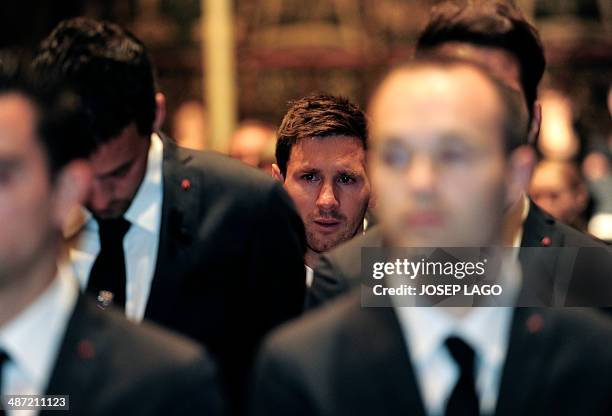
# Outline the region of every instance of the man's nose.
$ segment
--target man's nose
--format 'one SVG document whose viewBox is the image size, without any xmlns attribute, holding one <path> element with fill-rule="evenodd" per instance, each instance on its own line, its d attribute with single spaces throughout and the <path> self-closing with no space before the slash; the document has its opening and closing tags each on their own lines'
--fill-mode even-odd
<svg viewBox="0 0 612 416">
<path fill-rule="evenodd" d="M 416 155 L 408 168 L 406 174 L 406 183 L 410 191 L 415 194 L 422 197 L 428 197 L 432 195 L 435 190 L 438 177 L 437 169 L 433 160 L 431 157 L 424 155 Z"/>
<path fill-rule="evenodd" d="M 110 186 L 98 180 L 94 180 L 92 186 L 89 198 L 89 205 L 91 209 L 95 212 L 107 210 L 112 200 L 112 190 Z"/>
<path fill-rule="evenodd" d="M 333 183 L 323 183 L 318 196 L 316 203 L 317 207 L 322 210 L 331 210 L 335 209 L 339 206 L 339 202 L 335 194 L 335 191 Z"/>
</svg>

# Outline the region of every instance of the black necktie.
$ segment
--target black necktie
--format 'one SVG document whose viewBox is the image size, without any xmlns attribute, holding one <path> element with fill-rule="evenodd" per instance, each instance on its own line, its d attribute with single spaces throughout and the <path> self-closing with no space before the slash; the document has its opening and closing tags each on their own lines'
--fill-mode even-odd
<svg viewBox="0 0 612 416">
<path fill-rule="evenodd" d="M 116 219 L 96 219 L 99 225 L 100 247 L 100 251 L 95 261 L 91 270 L 87 287 L 87 291 L 91 293 L 101 301 L 106 300 L 106 296 L 101 296 L 101 292 L 104 291 L 112 293 L 112 303 L 118 307 L 125 308 L 126 275 L 125 260 L 123 245 L 123 239 L 130 227 L 130 223 L 121 217 Z"/>
<path fill-rule="evenodd" d="M 448 400 L 445 416 L 479 416 L 479 402 L 475 387 L 475 354 L 472 348 L 459 338 L 455 337 L 449 337 L 446 341 L 446 345 L 451 355 L 455 360 L 459 368 L 460 372 L 459 378 Z"/>
</svg>

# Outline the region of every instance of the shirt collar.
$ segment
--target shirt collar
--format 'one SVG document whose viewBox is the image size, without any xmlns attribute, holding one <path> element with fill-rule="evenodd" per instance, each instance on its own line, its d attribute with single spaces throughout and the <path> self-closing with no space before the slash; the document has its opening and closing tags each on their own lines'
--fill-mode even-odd
<svg viewBox="0 0 612 416">
<path fill-rule="evenodd" d="M 163 142 L 157 133 L 151 134 L 151 143 L 148 153 L 147 166 L 144 178 L 130 206 L 124 216 L 132 225 L 136 225 L 150 232 L 157 232 L 161 221 L 162 191 Z M 63 229 L 63 234 L 65 239 L 69 239 L 73 237 L 84 228 L 97 232 L 98 228 L 97 224 L 90 211 L 82 206 L 70 215 L 66 225 Z"/>
<path fill-rule="evenodd" d="M 159 228 L 160 216 L 162 201 L 162 174 L 163 152 L 163 144 L 156 132 L 151 135 L 151 143 L 148 154 L 147 168 L 144 179 L 124 217 L 133 225 L 137 225 L 146 230 L 155 233 Z"/>
<path fill-rule="evenodd" d="M 521 198 L 523 203 L 521 215 L 521 226 L 517 230 L 514 236 L 513 243 L 513 247 L 520 247 L 523 235 L 524 223 L 529 213 L 530 205 L 529 200 L 524 193 Z"/>
<path fill-rule="evenodd" d="M 402 307 L 396 306 L 395 311 L 406 342 L 409 347 L 411 356 L 417 363 L 425 362 L 438 351 L 448 337 L 454 335 L 460 337 L 474 349 L 478 357 L 488 363 L 496 363 L 504 357 L 508 341 L 513 310 L 512 306 L 474 307 L 466 314 L 460 317 L 452 314 L 447 307 Z M 514 305 L 517 299 L 522 280 L 521 270 L 513 251 L 504 251 L 499 280 L 503 287 L 505 296 L 504 305 Z"/>
<path fill-rule="evenodd" d="M 474 349 L 479 359 L 487 363 L 497 363 L 504 358 L 508 343 L 513 307 L 476 307 L 463 317 L 454 316 L 444 308 L 432 307 L 397 307 L 396 312 L 412 358 L 417 364 L 426 362 L 443 347 L 446 340 L 449 336 L 458 336 Z"/>
<path fill-rule="evenodd" d="M 50 375 L 69 320 L 75 305 L 78 295 L 78 288 L 77 283 L 68 266 L 64 264 L 58 268 L 56 277 L 44 293 L 40 296 L 14 319 L 0 329 L 0 344 L 9 356 L 11 361 L 30 378 L 32 383 L 41 390 L 45 388 Z"/>
</svg>

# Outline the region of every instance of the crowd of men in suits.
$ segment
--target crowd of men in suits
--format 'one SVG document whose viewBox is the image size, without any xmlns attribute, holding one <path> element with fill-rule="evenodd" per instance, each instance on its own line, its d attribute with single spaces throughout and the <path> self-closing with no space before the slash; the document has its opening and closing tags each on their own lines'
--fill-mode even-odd
<svg viewBox="0 0 612 416">
<path fill-rule="evenodd" d="M 612 407 L 612 322 L 603 307 L 612 307 L 612 251 L 607 246 L 549 216 L 524 195 L 537 157 L 533 149 L 542 119 L 536 93 L 546 65 L 538 33 L 509 0 L 495 0 L 463 6 L 444 5 L 436 9 L 418 40 L 415 59 L 391 70 L 375 88 L 366 114 L 349 100 L 328 95 L 312 95 L 292 102 L 279 128 L 273 177 L 223 155 L 181 148 L 159 130 L 165 113 L 165 96 L 156 90 L 152 66 L 142 41 L 116 24 L 80 17 L 62 21 L 41 44 L 32 61 L 24 64 L 6 53 L 0 58 L 0 395 L 68 395 L 71 414 L 334 415 L 611 415 Z M 495 307 L 405 307 L 388 298 L 384 307 L 363 307 L 361 258 L 364 247 L 518 247 L 504 271 L 514 283 L 513 304 Z M 29 412 L 4 406 L 14 416 Z M 556 296 L 562 279 L 564 297 Z"/>
</svg>

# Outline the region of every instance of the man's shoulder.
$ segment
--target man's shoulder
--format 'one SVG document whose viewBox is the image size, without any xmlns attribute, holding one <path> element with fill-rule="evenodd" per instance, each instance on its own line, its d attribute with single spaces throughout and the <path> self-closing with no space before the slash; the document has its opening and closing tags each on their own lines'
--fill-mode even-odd
<svg viewBox="0 0 612 416">
<path fill-rule="evenodd" d="M 589 234 L 580 231 L 566 224 L 556 221 L 555 225 L 558 229 L 560 233 L 564 234 L 564 246 L 571 247 L 591 247 L 598 248 L 596 247 L 605 248 L 610 251 L 610 246 L 604 242 Z"/>
<path fill-rule="evenodd" d="M 580 231 L 558 220 L 540 208 L 535 203 L 531 202 L 528 216 L 524 226 L 532 228 L 528 230 L 524 230 L 524 233 L 530 236 L 546 237 L 547 230 L 551 230 L 552 235 L 558 235 L 560 238 L 560 245 L 564 247 L 595 247 L 610 248 L 604 242 L 591 235 Z M 528 245 L 534 244 L 539 247 L 539 241 L 528 241 Z"/>
<path fill-rule="evenodd" d="M 184 148 L 171 143 L 164 142 L 165 150 L 164 161 L 179 166 L 183 174 L 195 176 L 205 185 L 205 192 L 231 189 L 235 192 L 248 191 L 254 195 L 262 192 L 269 191 L 279 186 L 278 182 L 260 170 L 247 165 L 220 153 L 206 150 L 202 151 Z M 164 171 L 165 176 L 168 171 Z"/>
<path fill-rule="evenodd" d="M 603 366 L 609 369 L 612 364 L 612 351 L 609 346 L 612 342 L 612 320 L 600 310 L 589 308 L 548 308 L 543 311 L 544 320 L 543 325 L 548 328 L 549 340 L 557 352 L 557 356 L 577 363 L 586 366 L 587 361 L 596 366 Z"/>
<path fill-rule="evenodd" d="M 94 301 L 82 295 L 79 299 L 71 316 L 49 384 L 47 394 L 69 394 L 71 411 L 80 414 L 102 414 L 127 413 L 137 415 L 181 414 L 183 409 L 188 412 L 206 412 L 217 415 L 221 406 L 214 365 L 212 361 L 198 344 L 145 322 L 139 325 L 128 321 L 118 310 L 100 310 Z"/>
</svg>

